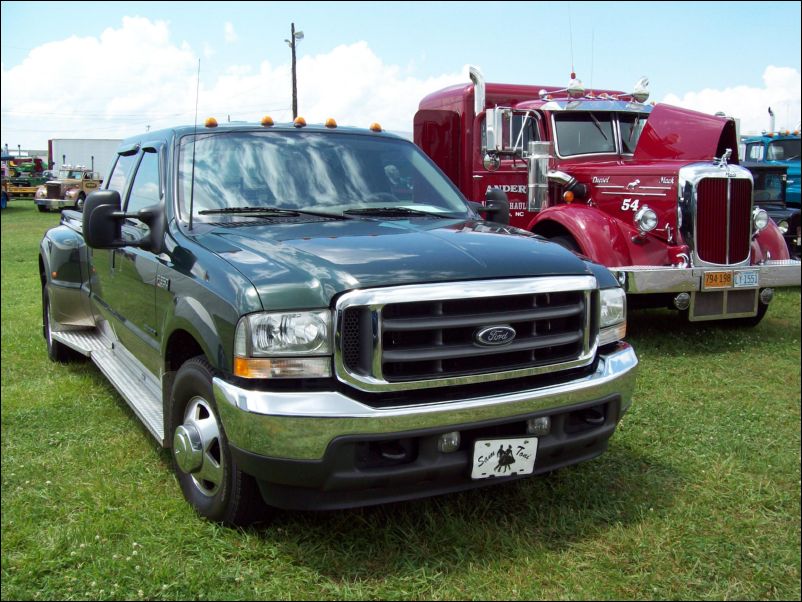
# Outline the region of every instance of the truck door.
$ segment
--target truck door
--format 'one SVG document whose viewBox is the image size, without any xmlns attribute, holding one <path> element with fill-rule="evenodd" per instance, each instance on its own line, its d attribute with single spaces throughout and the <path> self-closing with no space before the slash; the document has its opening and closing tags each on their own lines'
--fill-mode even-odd
<svg viewBox="0 0 802 602">
<path fill-rule="evenodd" d="M 94 250 L 95 277 L 98 286 L 93 288 L 93 296 L 121 343 L 145 364 L 152 373 L 159 375 L 159 342 L 157 338 L 155 303 L 157 260 L 153 253 L 133 246 L 127 246 L 118 249 L 104 250 Z M 158 152 L 154 149 L 145 149 L 136 156 L 136 165 L 130 177 L 119 174 L 116 165 L 108 187 L 115 189 L 122 184 L 123 191 L 121 195 L 124 209 L 127 213 L 134 213 L 145 207 L 159 203 L 161 199 L 162 179 Z M 148 234 L 148 227 L 137 219 L 128 217 L 122 225 L 122 236 L 124 240 L 137 240 Z M 125 169 L 120 163 L 129 163 L 126 167 L 130 168 L 130 157 L 121 157 L 117 164 L 121 172 Z"/>
<path fill-rule="evenodd" d="M 496 133 L 496 149 L 488 149 L 486 132 L 487 124 L 481 126 L 482 137 L 481 148 L 478 153 L 474 153 L 472 200 L 480 201 L 485 199 L 487 191 L 491 188 L 499 188 L 505 192 L 510 203 L 511 224 L 519 227 L 526 228 L 530 219 L 527 215 L 528 208 L 527 181 L 527 163 L 522 154 L 528 147 L 529 141 L 541 141 L 540 120 L 534 111 L 514 111 L 510 109 L 497 108 L 501 116 L 501 128 Z M 498 158 L 497 163 L 488 166 L 484 160 L 488 152 Z"/>
</svg>

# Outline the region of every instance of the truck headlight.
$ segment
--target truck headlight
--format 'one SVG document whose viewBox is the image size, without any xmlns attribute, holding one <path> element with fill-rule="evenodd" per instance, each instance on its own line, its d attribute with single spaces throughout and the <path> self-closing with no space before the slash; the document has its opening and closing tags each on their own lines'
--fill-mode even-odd
<svg viewBox="0 0 802 602">
<path fill-rule="evenodd" d="M 768 213 L 764 210 L 759 208 L 755 208 L 753 212 L 753 224 L 755 232 L 759 232 L 766 228 L 768 224 L 769 218 Z"/>
<path fill-rule="evenodd" d="M 626 296 L 624 290 L 620 288 L 612 288 L 600 290 L 600 320 L 599 345 L 603 345 L 623 339 L 626 334 Z"/>
<path fill-rule="evenodd" d="M 783 234 L 787 233 L 789 229 L 789 224 L 787 220 L 782 219 L 777 224 L 778 227 Z"/>
<path fill-rule="evenodd" d="M 300 312 L 270 312 L 251 314 L 240 319 L 235 334 L 234 355 L 234 375 L 246 378 L 322 378 L 331 376 L 331 314 L 329 310 Z"/>
<path fill-rule="evenodd" d="M 647 206 L 643 206 L 634 216 L 634 220 L 636 225 L 641 232 L 646 233 L 655 229 L 658 223 L 658 219 L 656 213 Z"/>
<path fill-rule="evenodd" d="M 39 187 L 36 192 L 35 194 L 35 198 L 38 199 L 42 199 L 46 198 L 47 194 L 46 189 L 45 187 Z"/>
</svg>

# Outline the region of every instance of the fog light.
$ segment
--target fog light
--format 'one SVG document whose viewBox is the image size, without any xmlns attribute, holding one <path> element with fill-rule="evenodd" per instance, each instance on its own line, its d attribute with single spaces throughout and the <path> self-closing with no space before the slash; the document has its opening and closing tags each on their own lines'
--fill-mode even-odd
<svg viewBox="0 0 802 602">
<path fill-rule="evenodd" d="M 688 309 L 690 305 L 690 294 L 684 292 L 675 296 L 673 301 L 674 305 L 678 310 L 683 311 Z"/>
<path fill-rule="evenodd" d="M 453 453 L 459 449 L 461 437 L 458 431 L 443 433 L 439 438 L 437 446 L 439 451 L 442 453 Z"/>
<path fill-rule="evenodd" d="M 527 420 L 527 433 L 536 436 L 544 436 L 550 433 L 550 416 L 543 416 L 545 417 L 532 418 Z"/>
<path fill-rule="evenodd" d="M 764 305 L 768 305 L 772 301 L 774 294 L 773 288 L 767 288 L 760 291 L 760 300 Z"/>
</svg>

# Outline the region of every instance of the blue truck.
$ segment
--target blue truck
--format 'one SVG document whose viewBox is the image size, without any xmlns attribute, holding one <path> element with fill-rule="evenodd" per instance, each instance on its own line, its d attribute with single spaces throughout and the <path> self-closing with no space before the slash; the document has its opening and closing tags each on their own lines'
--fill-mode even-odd
<svg viewBox="0 0 802 602">
<path fill-rule="evenodd" d="M 781 132 L 764 132 L 760 135 L 744 139 L 745 149 L 743 161 L 782 165 L 787 166 L 786 203 L 788 207 L 800 209 L 800 133 L 798 129 L 794 131 L 785 130 Z"/>
</svg>

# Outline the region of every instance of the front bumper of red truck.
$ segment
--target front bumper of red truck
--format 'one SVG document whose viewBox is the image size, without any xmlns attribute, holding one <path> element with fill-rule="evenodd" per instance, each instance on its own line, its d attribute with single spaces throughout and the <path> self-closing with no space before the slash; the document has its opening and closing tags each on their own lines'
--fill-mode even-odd
<svg viewBox="0 0 802 602">
<path fill-rule="evenodd" d="M 471 478 L 473 443 L 476 439 L 526 435 L 527 420 L 548 416 L 551 424 L 549 432 L 539 437 L 533 475 L 597 457 L 606 449 L 608 440 L 631 403 L 638 361 L 630 345 L 620 342 L 600 350 L 598 360 L 582 374 L 556 384 L 503 393 L 472 396 L 447 401 L 418 403 L 411 394 L 408 406 L 374 407 L 341 391 L 305 392 L 273 392 L 246 390 L 220 378 L 213 380 L 216 403 L 238 467 L 257 478 L 266 502 L 276 507 L 301 509 L 334 509 L 418 498 L 522 478 L 514 476 L 475 480 Z M 445 433 L 458 431 L 463 435 L 460 448 L 447 454 L 438 450 L 438 439 Z"/>
<path fill-rule="evenodd" d="M 690 293 L 690 320 L 707 320 L 753 316 L 757 313 L 760 291 L 769 288 L 800 286 L 801 262 L 796 260 L 770 260 L 758 265 L 689 267 L 651 266 L 621 266 L 608 268 L 613 272 L 628 295 L 646 295 Z"/>
</svg>

